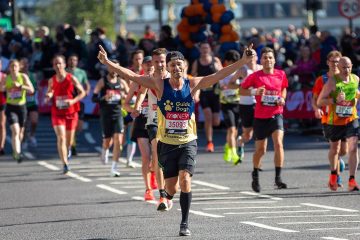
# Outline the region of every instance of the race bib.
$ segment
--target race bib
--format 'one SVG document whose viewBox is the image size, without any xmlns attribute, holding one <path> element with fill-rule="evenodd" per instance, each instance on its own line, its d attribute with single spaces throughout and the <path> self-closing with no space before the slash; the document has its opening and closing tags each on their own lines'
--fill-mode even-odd
<svg viewBox="0 0 360 240">
<path fill-rule="evenodd" d="M 335 110 L 336 114 L 340 117 L 348 117 L 352 116 L 353 112 L 353 106 L 346 106 L 340 105 L 336 105 L 336 109 Z"/>
<path fill-rule="evenodd" d="M 152 113 L 151 117 L 153 121 L 153 123 L 157 123 L 157 117 L 158 119 L 157 110 L 157 104 L 153 104 L 152 107 Z"/>
<path fill-rule="evenodd" d="M 262 105 L 269 106 L 277 106 L 277 103 L 279 99 L 279 96 L 275 95 L 262 95 L 261 99 Z"/>
<path fill-rule="evenodd" d="M 188 124 L 190 117 L 189 113 L 169 112 L 167 112 L 165 118 L 165 122 L 166 126 L 165 132 L 169 134 L 185 135 L 187 132 Z"/>
<path fill-rule="evenodd" d="M 141 106 L 141 114 L 142 114 L 147 117 L 149 112 L 149 109 L 148 102 L 146 102 L 144 101 Z"/>
<path fill-rule="evenodd" d="M 222 90 L 222 93 L 225 98 L 232 98 L 236 97 L 237 93 L 238 92 L 234 89 L 225 89 L 227 90 Z"/>
<path fill-rule="evenodd" d="M 22 90 L 17 88 L 14 88 L 10 90 L 9 95 L 11 99 L 20 99 L 22 96 Z"/>
<path fill-rule="evenodd" d="M 121 95 L 119 90 L 107 90 L 106 95 L 110 96 L 109 97 L 107 101 L 110 103 L 119 103 L 119 102 L 121 99 Z"/>
<path fill-rule="evenodd" d="M 56 107 L 59 109 L 66 109 L 70 106 L 69 105 L 67 102 L 64 101 L 70 98 L 67 97 L 69 96 L 56 96 L 56 101 L 55 99 Z"/>
<path fill-rule="evenodd" d="M 35 102 L 35 95 L 27 95 L 26 97 L 26 101 L 29 102 Z"/>
</svg>

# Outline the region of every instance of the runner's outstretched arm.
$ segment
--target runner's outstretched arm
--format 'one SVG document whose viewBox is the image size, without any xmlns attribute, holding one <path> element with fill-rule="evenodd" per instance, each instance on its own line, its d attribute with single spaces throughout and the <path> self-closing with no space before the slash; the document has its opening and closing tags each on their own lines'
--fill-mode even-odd
<svg viewBox="0 0 360 240">
<path fill-rule="evenodd" d="M 122 78 L 131 80 L 147 88 L 157 89 L 157 86 L 155 81 L 154 78 L 148 76 L 144 76 L 137 74 L 130 70 L 121 66 L 118 64 L 114 63 L 108 59 L 106 51 L 105 51 L 101 45 L 99 45 L 100 50 L 97 56 L 100 62 L 108 67 L 109 71 L 113 71 L 119 74 Z"/>
</svg>

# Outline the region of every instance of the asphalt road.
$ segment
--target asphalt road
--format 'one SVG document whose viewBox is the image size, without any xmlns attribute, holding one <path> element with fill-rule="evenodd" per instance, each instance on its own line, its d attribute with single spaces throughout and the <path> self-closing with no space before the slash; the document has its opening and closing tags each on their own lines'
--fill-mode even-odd
<svg viewBox="0 0 360 240">
<path fill-rule="evenodd" d="M 57 157 L 55 136 L 48 117 L 41 117 L 38 134 L 38 145 L 37 149 L 29 147 L 25 152 L 27 159 L 21 164 L 14 163 L 9 154 L 0 158 L 0 239 L 170 239 L 178 239 L 179 224 L 181 217 L 178 195 L 176 195 L 173 210 L 162 213 L 156 211 L 156 202 L 143 202 L 144 187 L 140 168 L 130 169 L 121 164 L 119 178 L 113 178 L 109 176 L 110 165 L 102 165 L 99 160 L 100 133 L 97 119 L 90 119 L 84 131 L 78 138 L 78 149 L 79 155 L 71 160 L 71 173 L 67 175 L 61 174 L 61 164 Z M 221 151 L 225 135 L 221 129 L 215 132 L 216 146 L 216 153 L 208 153 L 204 151 L 204 137 L 201 130 L 199 136 L 199 149 L 196 172 L 193 178 L 193 198 L 190 217 L 191 239 L 334 239 L 360 239 L 359 193 L 348 192 L 346 186 L 333 193 L 327 187 L 328 174 L 327 145 L 320 136 L 288 133 L 285 138 L 285 157 L 286 165 L 283 171 L 283 179 L 290 188 L 283 190 L 274 189 L 273 184 L 274 177 L 273 154 L 270 146 L 263 163 L 263 171 L 260 175 L 262 190 L 260 194 L 252 193 L 250 175 L 252 170 L 251 157 L 254 145 L 250 143 L 245 149 L 246 160 L 236 167 L 223 161 Z M 348 179 L 347 169 L 342 178 Z M 135 160 L 139 163 L 139 156 Z M 6 152 L 10 153 L 9 146 Z"/>
</svg>

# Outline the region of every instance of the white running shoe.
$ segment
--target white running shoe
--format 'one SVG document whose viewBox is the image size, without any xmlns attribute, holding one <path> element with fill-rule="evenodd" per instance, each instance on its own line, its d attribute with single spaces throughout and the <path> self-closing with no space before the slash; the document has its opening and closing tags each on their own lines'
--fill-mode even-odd
<svg viewBox="0 0 360 240">
<path fill-rule="evenodd" d="M 114 177 L 120 177 L 120 172 L 119 172 L 116 170 L 112 169 L 111 172 L 111 176 Z"/>
<path fill-rule="evenodd" d="M 136 168 L 135 163 L 131 161 L 132 162 L 127 162 L 126 167 L 131 168 Z"/>
</svg>

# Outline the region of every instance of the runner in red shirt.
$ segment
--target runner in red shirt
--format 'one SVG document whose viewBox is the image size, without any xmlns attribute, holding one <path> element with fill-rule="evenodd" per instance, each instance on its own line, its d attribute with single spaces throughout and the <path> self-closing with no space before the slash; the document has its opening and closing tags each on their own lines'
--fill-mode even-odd
<svg viewBox="0 0 360 240">
<path fill-rule="evenodd" d="M 64 56 L 58 55 L 53 58 L 53 67 L 56 73 L 48 82 L 48 89 L 45 100 L 47 103 L 52 98 L 51 116 L 52 114 L 52 124 L 57 137 L 57 145 L 59 156 L 64 165 L 63 172 L 65 174 L 69 171 L 68 160 L 68 151 L 72 144 L 71 142 L 74 138 L 75 131 L 78 120 L 78 112 L 80 109 L 79 101 L 85 97 L 85 92 L 82 86 L 72 74 L 66 72 L 65 69 L 66 65 Z"/>
<path fill-rule="evenodd" d="M 267 138 L 271 136 L 274 144 L 274 159 L 276 175 L 275 178 L 275 186 L 280 189 L 287 188 L 286 184 L 282 182 L 281 176 L 281 170 L 283 166 L 284 159 L 283 140 L 284 133 L 283 122 L 283 106 L 285 105 L 286 89 L 288 86 L 288 81 L 284 71 L 275 69 L 275 59 L 273 49 L 266 47 L 261 52 L 261 64 L 264 68 L 250 75 L 241 83 L 240 90 L 240 95 L 255 95 L 256 101 L 254 117 L 254 128 L 255 150 L 253 157 L 253 161 L 254 169 L 252 173 L 252 189 L 256 192 L 260 192 L 259 175 L 259 169 L 261 165 L 261 158 L 266 154 Z"/>
</svg>

